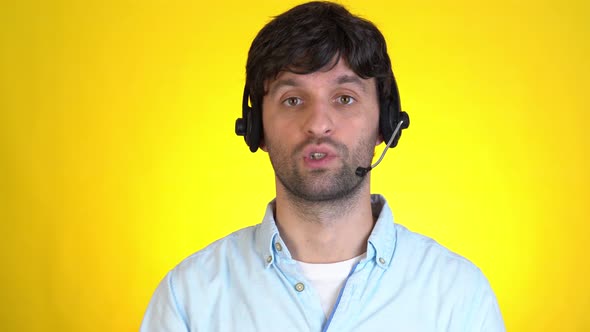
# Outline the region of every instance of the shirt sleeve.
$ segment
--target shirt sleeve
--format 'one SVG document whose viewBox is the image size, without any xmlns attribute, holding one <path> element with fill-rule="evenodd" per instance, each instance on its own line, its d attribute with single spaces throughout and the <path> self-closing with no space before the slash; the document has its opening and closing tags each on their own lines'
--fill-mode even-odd
<svg viewBox="0 0 590 332">
<path fill-rule="evenodd" d="M 487 279 L 482 274 L 477 293 L 474 300 L 472 311 L 473 314 L 470 326 L 465 331 L 498 332 L 505 332 L 505 326 L 497 301 L 496 297 Z"/>
<path fill-rule="evenodd" d="M 140 328 L 140 332 L 173 332 L 189 331 L 185 314 L 178 302 L 175 293 L 173 282 L 174 270 L 169 272 L 163 280 L 159 284 L 152 297 L 145 314 Z"/>
</svg>

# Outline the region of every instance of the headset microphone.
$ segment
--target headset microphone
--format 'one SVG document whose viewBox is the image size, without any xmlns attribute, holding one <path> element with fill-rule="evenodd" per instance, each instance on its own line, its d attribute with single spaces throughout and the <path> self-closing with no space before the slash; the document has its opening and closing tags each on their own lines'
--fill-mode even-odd
<svg viewBox="0 0 590 332">
<path fill-rule="evenodd" d="M 356 175 L 360 177 L 364 177 L 367 173 L 377 166 L 381 161 L 383 159 L 386 152 L 390 146 L 394 141 L 401 127 L 404 122 L 404 120 L 400 120 L 397 125 L 387 144 L 382 153 L 380 157 L 374 164 L 369 166 L 370 167 L 358 167 L 355 172 Z"/>
</svg>

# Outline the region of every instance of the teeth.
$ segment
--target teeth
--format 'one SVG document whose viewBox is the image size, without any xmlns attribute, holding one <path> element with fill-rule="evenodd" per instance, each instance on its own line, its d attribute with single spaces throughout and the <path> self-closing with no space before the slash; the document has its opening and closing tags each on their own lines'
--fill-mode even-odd
<svg viewBox="0 0 590 332">
<path fill-rule="evenodd" d="M 327 155 L 324 153 L 314 152 L 316 153 L 311 153 L 310 156 L 311 159 L 316 160 L 321 159 Z"/>
</svg>

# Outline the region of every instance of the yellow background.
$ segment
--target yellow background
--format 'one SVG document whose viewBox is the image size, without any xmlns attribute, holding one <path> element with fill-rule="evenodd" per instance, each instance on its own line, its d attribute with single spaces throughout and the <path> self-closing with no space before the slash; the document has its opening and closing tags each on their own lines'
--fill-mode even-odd
<svg viewBox="0 0 590 332">
<path fill-rule="evenodd" d="M 1 331 L 132 331 L 138 328 L 148 300 L 160 279 L 183 258 L 231 231 L 259 222 L 267 202 L 274 196 L 274 177 L 265 153 L 251 154 L 241 138 L 233 135 L 234 119 L 239 116 L 247 50 L 254 35 L 272 17 L 293 6 L 297 1 L 136 1 L 124 0 L 58 1 L 3 1 L 0 10 L 0 252 L 2 256 L 0 326 Z M 412 125 L 372 175 L 373 191 L 387 195 L 399 223 L 429 236 L 472 260 L 488 277 L 496 293 L 509 331 L 590 331 L 589 188 L 588 96 L 590 11 L 588 1 L 408 1 L 344 0 L 351 11 L 375 22 L 385 34 L 401 92 L 403 108 L 410 113 Z"/>
</svg>

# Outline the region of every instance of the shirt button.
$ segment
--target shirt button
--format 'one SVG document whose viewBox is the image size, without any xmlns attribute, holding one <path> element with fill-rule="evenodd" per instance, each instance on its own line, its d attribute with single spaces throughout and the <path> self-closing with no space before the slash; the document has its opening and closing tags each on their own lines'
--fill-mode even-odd
<svg viewBox="0 0 590 332">
<path fill-rule="evenodd" d="M 295 285 L 295 289 L 299 292 L 302 292 L 305 288 L 304 284 L 300 282 Z"/>
<path fill-rule="evenodd" d="M 266 260 L 268 262 L 266 263 L 271 263 L 272 261 L 272 256 L 268 256 Z"/>
<path fill-rule="evenodd" d="M 278 241 L 276 244 L 275 242 L 275 247 L 277 251 L 282 251 L 282 247 L 280 243 Z"/>
<path fill-rule="evenodd" d="M 380 259 L 379 257 L 379 261 L 381 264 L 385 264 L 386 263 L 385 259 L 381 257 Z"/>
</svg>

